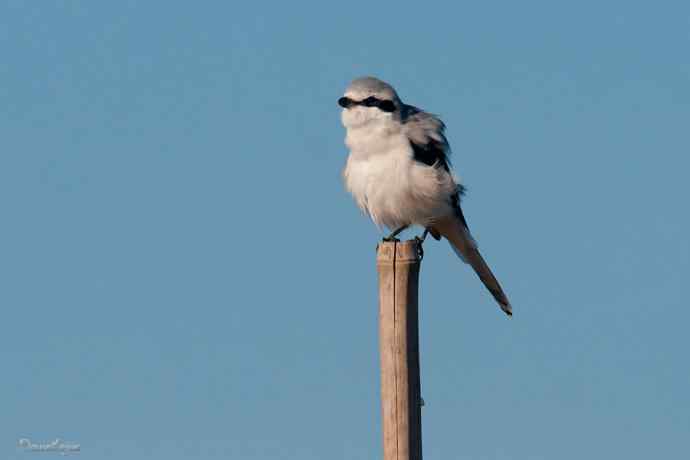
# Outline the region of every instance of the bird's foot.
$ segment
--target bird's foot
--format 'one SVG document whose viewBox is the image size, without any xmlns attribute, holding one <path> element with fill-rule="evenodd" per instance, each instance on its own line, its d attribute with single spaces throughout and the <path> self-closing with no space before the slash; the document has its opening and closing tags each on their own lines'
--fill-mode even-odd
<svg viewBox="0 0 690 460">
<path fill-rule="evenodd" d="M 429 233 L 429 229 L 427 228 L 426 227 L 421 237 L 417 236 L 415 238 L 420 244 L 424 242 L 426 238 Z"/>
<path fill-rule="evenodd" d="M 418 256 L 420 260 L 422 260 L 424 256 L 423 243 L 425 240 L 429 232 L 429 230 L 427 227 L 420 238 L 420 236 L 415 236 L 415 240 L 417 244 Z"/>
<path fill-rule="evenodd" d="M 403 231 L 407 228 L 408 228 L 408 224 L 399 228 L 394 231 L 389 235 L 383 238 L 383 241 L 388 242 L 399 242 L 400 240 L 396 237 Z"/>
</svg>

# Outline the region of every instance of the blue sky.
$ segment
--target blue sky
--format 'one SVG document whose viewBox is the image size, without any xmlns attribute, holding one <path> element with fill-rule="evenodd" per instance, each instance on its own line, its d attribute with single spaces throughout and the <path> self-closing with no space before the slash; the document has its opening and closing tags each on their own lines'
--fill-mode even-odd
<svg viewBox="0 0 690 460">
<path fill-rule="evenodd" d="M 447 122 L 455 169 L 469 189 L 464 212 L 485 254 L 516 308 L 513 320 L 506 319 L 469 269 L 457 260 L 445 243 L 427 242 L 420 289 L 424 449 L 426 459 L 685 458 L 690 430 L 687 285 L 690 273 L 688 193 L 690 94 L 690 6 L 685 2 L 449 2 L 443 3 L 179 2 L 6 2 L 0 2 L 0 101 L 0 212 L 0 364 L 0 456 L 13 460 L 35 455 L 16 449 L 19 437 L 42 443 L 57 437 L 81 444 L 84 458 L 373 459 L 381 455 L 374 248 L 380 235 L 344 192 L 340 176 L 346 154 L 336 101 L 352 78 L 370 73 L 393 83 L 405 101 L 439 114 Z"/>
</svg>

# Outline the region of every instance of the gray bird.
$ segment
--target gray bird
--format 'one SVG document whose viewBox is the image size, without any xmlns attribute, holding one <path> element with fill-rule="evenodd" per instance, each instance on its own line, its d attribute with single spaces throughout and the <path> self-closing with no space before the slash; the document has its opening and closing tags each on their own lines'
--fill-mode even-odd
<svg viewBox="0 0 690 460">
<path fill-rule="evenodd" d="M 445 125 L 438 117 L 401 101 L 392 86 L 374 77 L 363 77 L 354 80 L 337 103 L 342 107 L 342 122 L 346 130 L 345 142 L 350 151 L 343 174 L 345 185 L 360 208 L 367 213 L 379 228 L 386 227 L 393 231 L 386 239 L 393 239 L 411 224 L 424 227 L 424 238 L 429 232 L 435 239 L 446 238 L 458 256 L 472 267 L 505 313 L 512 316 L 512 308 L 507 297 L 479 251 L 477 245 L 470 232 L 460 204 L 465 189 L 452 174 L 449 158 L 450 149 L 444 133 Z"/>
</svg>

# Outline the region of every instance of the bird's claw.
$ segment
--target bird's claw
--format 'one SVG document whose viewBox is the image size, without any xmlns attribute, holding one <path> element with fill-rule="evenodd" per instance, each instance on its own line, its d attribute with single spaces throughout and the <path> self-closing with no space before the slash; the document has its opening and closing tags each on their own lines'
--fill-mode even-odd
<svg viewBox="0 0 690 460">
<path fill-rule="evenodd" d="M 420 238 L 419 236 L 415 236 L 415 240 L 417 248 L 418 257 L 420 261 L 422 260 L 424 256 L 424 252 L 423 247 L 424 237 Z"/>
<path fill-rule="evenodd" d="M 382 241 L 389 242 L 399 242 L 400 240 L 396 237 L 403 231 L 407 228 L 408 228 L 408 224 L 398 228 L 390 234 L 382 239 L 384 240 Z"/>
<path fill-rule="evenodd" d="M 421 239 L 419 236 L 415 237 L 419 242 L 420 243 L 424 242 L 426 238 L 429 233 L 429 229 L 427 228 L 425 228 L 425 229 L 421 237 Z"/>
<path fill-rule="evenodd" d="M 415 240 L 417 244 L 418 252 L 419 259 L 422 260 L 424 255 L 423 247 L 423 243 L 425 240 L 429 232 L 429 228 L 425 228 L 425 230 L 420 238 L 420 236 L 415 236 Z"/>
</svg>

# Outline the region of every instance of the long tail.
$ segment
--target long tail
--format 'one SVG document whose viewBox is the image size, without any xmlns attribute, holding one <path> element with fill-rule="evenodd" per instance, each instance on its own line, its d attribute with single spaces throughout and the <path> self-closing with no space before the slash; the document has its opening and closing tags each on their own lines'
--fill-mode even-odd
<svg viewBox="0 0 690 460">
<path fill-rule="evenodd" d="M 503 291 L 498 281 L 479 252 L 476 243 L 472 237 L 461 213 L 459 216 L 451 216 L 441 219 L 433 225 L 433 230 L 446 238 L 458 256 L 465 262 L 472 266 L 480 279 L 506 314 L 512 317 L 512 308 L 506 295 Z"/>
</svg>

